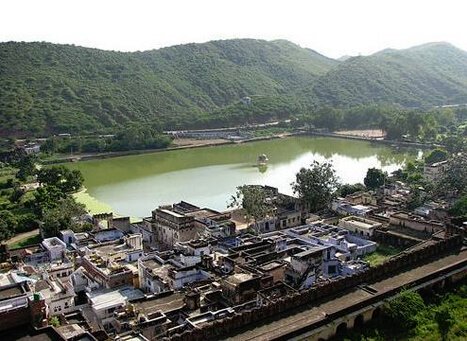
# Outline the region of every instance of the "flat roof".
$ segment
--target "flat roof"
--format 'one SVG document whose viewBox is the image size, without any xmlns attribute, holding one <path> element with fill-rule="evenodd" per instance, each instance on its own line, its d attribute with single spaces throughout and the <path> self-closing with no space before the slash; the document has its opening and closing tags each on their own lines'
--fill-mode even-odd
<svg viewBox="0 0 467 341">
<path fill-rule="evenodd" d="M 313 247 L 309 249 L 298 253 L 294 255 L 293 256 L 293 257 L 297 257 L 299 258 L 309 256 L 315 253 L 319 253 L 323 251 L 327 247 Z"/>
<path fill-rule="evenodd" d="M 160 310 L 164 313 L 183 308 L 185 305 L 184 299 L 186 294 L 180 293 L 176 293 L 166 296 L 147 299 L 133 303 L 136 308 L 144 311 L 145 314 L 153 313 Z"/>
<path fill-rule="evenodd" d="M 195 211 L 188 212 L 184 215 L 188 216 L 192 216 L 197 219 L 200 219 L 209 217 L 213 216 L 218 215 L 221 213 L 207 208 L 202 208 L 204 209 L 199 209 Z"/>
<path fill-rule="evenodd" d="M 252 279 L 253 279 L 253 275 L 248 273 L 237 273 L 230 276 L 225 279 L 228 283 L 235 284 L 237 284 L 248 281 Z"/>
<path fill-rule="evenodd" d="M 14 297 L 19 296 L 25 293 L 21 285 L 20 284 L 16 284 L 16 285 L 9 287 L 1 289 L 0 290 L 0 300 L 8 299 Z"/>
<path fill-rule="evenodd" d="M 375 228 L 377 224 L 376 223 L 374 224 L 366 223 L 357 219 L 348 219 L 347 222 L 351 222 L 354 225 L 356 225 L 361 228 L 366 229 L 371 229 Z"/>
<path fill-rule="evenodd" d="M 182 218 L 186 216 L 182 214 L 179 214 L 179 213 L 166 209 L 159 209 L 160 211 L 170 215 L 174 216 L 178 218 Z"/>
<path fill-rule="evenodd" d="M 144 294 L 138 289 L 127 287 L 122 289 L 109 291 L 107 290 L 89 294 L 89 298 L 92 306 L 95 310 L 99 310 L 108 308 L 124 304 L 127 300 L 129 301 L 139 299 L 144 297 Z"/>
<path fill-rule="evenodd" d="M 261 270 L 268 271 L 282 266 L 283 264 L 283 263 L 276 261 L 272 261 L 274 262 L 267 263 L 259 267 Z"/>
</svg>

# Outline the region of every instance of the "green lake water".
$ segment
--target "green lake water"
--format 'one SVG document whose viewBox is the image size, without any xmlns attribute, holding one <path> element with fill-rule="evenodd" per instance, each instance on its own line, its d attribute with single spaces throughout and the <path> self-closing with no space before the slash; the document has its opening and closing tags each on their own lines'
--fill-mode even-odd
<svg viewBox="0 0 467 341">
<path fill-rule="evenodd" d="M 377 167 L 390 172 L 400 167 L 407 159 L 416 157 L 419 152 L 415 150 L 397 150 L 388 146 L 361 141 L 320 137 L 291 137 L 287 138 L 239 144 L 170 151 L 72 163 L 66 166 L 74 169 L 78 169 L 83 173 L 88 194 L 106 207 L 111 207 L 114 213 L 136 217 L 149 216 L 154 208 L 162 204 L 169 204 L 183 200 L 199 206 L 223 210 L 237 186 L 244 184 L 266 184 L 277 187 L 283 192 L 291 194 L 291 185 L 299 168 L 309 166 L 313 160 L 322 161 L 327 160 L 332 162 L 337 173 L 343 183 L 351 183 L 362 182 L 368 168 Z M 265 153 L 269 159 L 268 168 L 262 172 L 255 166 L 258 155 Z"/>
</svg>

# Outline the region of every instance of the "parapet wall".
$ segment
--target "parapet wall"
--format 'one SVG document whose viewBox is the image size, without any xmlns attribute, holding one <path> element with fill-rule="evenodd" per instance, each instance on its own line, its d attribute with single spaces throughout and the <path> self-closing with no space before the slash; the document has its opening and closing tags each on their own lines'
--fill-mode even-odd
<svg viewBox="0 0 467 341">
<path fill-rule="evenodd" d="M 276 315 L 291 309 L 307 304 L 315 302 L 319 299 L 339 293 L 347 289 L 352 288 L 360 284 L 374 281 L 379 279 L 384 278 L 405 268 L 409 268 L 447 252 L 452 251 L 458 248 L 462 245 L 462 239 L 458 234 L 449 238 L 440 240 L 400 253 L 379 266 L 373 267 L 363 272 L 352 275 L 329 283 L 316 286 L 301 292 L 292 293 L 268 304 L 241 312 L 237 312 L 233 315 L 220 320 L 215 320 L 191 331 L 186 331 L 181 334 L 176 334 L 169 336 L 171 340 L 182 341 L 202 341 L 214 339 L 218 339 L 222 336 L 225 336 L 245 326 Z"/>
<path fill-rule="evenodd" d="M 402 247 L 409 247 L 413 246 L 419 242 L 416 239 L 412 238 L 408 238 L 398 234 L 390 233 L 390 231 L 380 230 L 375 230 L 372 237 L 373 240 L 379 243 L 392 245 L 396 245 Z"/>
</svg>

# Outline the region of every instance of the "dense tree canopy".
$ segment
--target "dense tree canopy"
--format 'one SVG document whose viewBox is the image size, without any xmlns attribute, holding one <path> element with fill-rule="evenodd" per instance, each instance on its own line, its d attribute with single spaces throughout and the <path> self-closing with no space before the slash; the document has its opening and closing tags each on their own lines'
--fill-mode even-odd
<svg viewBox="0 0 467 341">
<path fill-rule="evenodd" d="M 364 185 L 360 183 L 356 183 L 358 184 L 345 184 L 341 185 L 338 189 L 338 193 L 337 194 L 342 197 L 346 197 L 347 195 L 352 194 L 356 192 L 362 191 L 366 189 Z"/>
<path fill-rule="evenodd" d="M 332 164 L 327 162 L 321 163 L 314 161 L 309 168 L 301 168 L 299 172 L 296 175 L 296 179 L 292 186 L 294 192 L 303 202 L 307 206 L 312 213 L 322 209 L 327 208 L 331 201 L 339 184 L 339 182 Z"/>
<path fill-rule="evenodd" d="M 467 159 L 465 156 L 461 155 L 450 159 L 446 170 L 443 174 L 441 178 L 437 182 L 436 187 L 437 193 L 447 195 L 455 194 L 462 195 L 467 193 Z"/>
<path fill-rule="evenodd" d="M 385 312 L 387 316 L 391 319 L 394 324 L 403 328 L 412 328 L 416 323 L 416 316 L 417 312 L 421 311 L 425 306 L 424 302 L 420 295 L 416 292 L 404 291 L 401 295 L 389 301 L 384 307 Z"/>
<path fill-rule="evenodd" d="M 250 185 L 245 185 L 237 187 L 237 191 L 233 197 L 232 195 L 231 201 L 229 205 L 232 207 L 239 207 L 243 208 L 245 212 L 248 219 L 253 219 L 255 223 L 265 218 L 267 215 L 272 214 L 273 210 L 273 206 L 267 202 L 268 194 L 264 187 L 260 186 Z"/>
<path fill-rule="evenodd" d="M 451 133 L 450 121 L 465 119 L 465 114 L 449 109 L 438 109 L 431 117 L 421 110 L 403 110 L 402 107 L 419 107 L 467 102 L 467 89 L 466 76 L 467 53 L 447 44 L 431 44 L 400 51 L 387 51 L 364 57 L 357 57 L 341 62 L 327 58 L 315 52 L 286 41 L 267 41 L 247 39 L 238 39 L 197 44 L 190 44 L 143 52 L 125 53 L 46 43 L 4 43 L 0 44 L 0 81 L 0 136 L 39 136 L 61 133 L 115 133 L 132 122 L 143 128 L 157 122 L 164 129 L 206 128 L 267 121 L 294 116 L 311 115 L 310 123 L 330 129 L 379 126 L 387 131 L 389 136 L 397 138 L 405 134 L 434 139 L 439 128 Z M 96 139 L 89 143 L 85 150 L 99 150 L 103 141 Z M 252 97 L 251 105 L 244 105 L 239 99 L 246 96 Z M 49 142 L 46 148 L 53 148 L 53 142 Z M 390 116 L 387 107 L 392 107 Z"/>
<path fill-rule="evenodd" d="M 366 175 L 364 179 L 364 183 L 367 188 L 370 189 L 376 189 L 383 185 L 384 185 L 387 175 L 381 169 L 373 168 L 369 168 Z"/>
<path fill-rule="evenodd" d="M 71 170 L 63 166 L 55 166 L 48 168 L 42 168 L 38 173 L 37 177 L 37 181 L 41 184 L 55 187 L 65 193 L 75 192 L 80 189 L 83 183 L 84 179 L 80 171 L 76 170 Z"/>
<path fill-rule="evenodd" d="M 446 150 L 438 148 L 431 151 L 430 152 L 425 158 L 425 163 L 427 164 L 431 164 L 442 161 L 446 160 L 448 158 L 448 154 Z"/>
<path fill-rule="evenodd" d="M 69 195 L 59 199 L 52 207 L 48 207 L 43 210 L 41 218 L 43 233 L 47 237 L 57 236 L 60 230 L 69 229 L 79 232 L 83 224 L 76 219 L 86 213 L 85 206 L 77 202 Z"/>
<path fill-rule="evenodd" d="M 35 175 L 37 171 L 33 159 L 23 154 L 25 160 L 15 159 L 14 164 L 24 166 L 24 169 L 29 169 L 26 177 L 14 177 L 18 173 L 9 163 L 9 173 L 3 173 L 8 178 L 0 181 L 0 242 L 11 237 L 15 234 L 33 230 L 41 226 L 48 236 L 54 235 L 61 229 L 67 228 L 77 230 L 82 230 L 88 227 L 79 218 L 85 211 L 83 206 L 76 203 L 71 194 L 81 187 L 83 179 L 80 171 L 72 171 L 62 166 L 43 168 L 38 172 L 37 176 L 42 186 L 36 189 L 32 188 L 24 189 L 22 185 L 34 179 L 29 175 Z"/>
</svg>

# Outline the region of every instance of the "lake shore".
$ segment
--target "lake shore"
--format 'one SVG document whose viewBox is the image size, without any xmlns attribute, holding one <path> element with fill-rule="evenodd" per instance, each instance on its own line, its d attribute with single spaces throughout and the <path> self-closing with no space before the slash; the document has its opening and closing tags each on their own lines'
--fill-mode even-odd
<svg viewBox="0 0 467 341">
<path fill-rule="evenodd" d="M 174 145 L 170 147 L 158 149 L 134 150 L 115 152 L 91 153 L 59 157 L 51 160 L 43 160 L 42 164 L 52 164 L 102 159 L 132 155 L 156 153 L 178 150 L 230 145 L 283 138 L 293 136 L 316 136 L 365 141 L 401 147 L 411 147 L 427 149 L 442 147 L 441 145 L 432 143 L 424 143 L 393 140 L 388 140 L 373 134 L 360 133 L 363 131 L 359 130 L 358 131 L 326 132 L 307 132 L 301 131 L 285 133 L 267 136 L 255 137 L 236 141 L 220 139 L 190 139 L 186 138 L 176 139 Z"/>
<path fill-rule="evenodd" d="M 377 167 L 389 172 L 396 170 L 409 158 L 416 158 L 420 151 L 403 148 L 392 148 L 388 146 L 361 141 L 324 137 L 311 137 L 307 135 L 262 140 L 251 143 L 244 143 L 220 145 L 215 148 L 199 148 L 174 150 L 169 153 L 158 153 L 134 155 L 81 162 L 70 162 L 65 166 L 83 173 L 88 193 L 95 198 L 111 206 L 113 212 L 138 217 L 148 216 L 153 209 L 159 205 L 177 202 L 184 200 L 199 206 L 221 211 L 226 209 L 226 203 L 235 192 L 236 187 L 246 183 L 267 184 L 278 188 L 285 193 L 292 193 L 290 184 L 294 181 L 296 173 L 303 167 L 307 167 L 315 160 L 332 162 L 342 181 L 348 183 L 356 183 L 362 181 L 368 168 Z M 261 170 L 256 165 L 258 155 L 266 154 L 269 160 L 267 169 Z"/>
<path fill-rule="evenodd" d="M 243 140 L 235 141 L 219 139 L 208 140 L 184 139 L 177 139 L 181 141 L 177 144 L 176 142 L 174 146 L 164 148 L 156 149 L 134 150 L 115 152 L 91 153 L 59 157 L 51 160 L 43 160 L 42 164 L 52 164 L 103 159 L 132 155 L 156 153 L 187 149 L 192 149 L 204 147 L 208 147 L 246 143 L 267 140 L 283 138 L 292 136 L 307 135 L 307 133 L 301 132 L 292 132 L 290 133 L 284 133 L 275 135 L 249 138 Z"/>
</svg>

